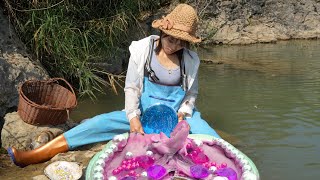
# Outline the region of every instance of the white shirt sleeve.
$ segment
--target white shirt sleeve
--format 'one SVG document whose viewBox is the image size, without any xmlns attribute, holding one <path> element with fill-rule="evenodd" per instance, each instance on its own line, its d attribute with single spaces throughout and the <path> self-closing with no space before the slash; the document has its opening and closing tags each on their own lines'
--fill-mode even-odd
<svg viewBox="0 0 320 180">
<path fill-rule="evenodd" d="M 139 58 L 134 56 L 136 55 L 131 53 L 131 54 L 127 71 L 124 90 L 125 94 L 125 109 L 127 117 L 129 121 L 134 117 L 140 117 L 141 113 L 140 109 L 139 108 L 141 92 L 140 89 L 141 88 L 138 70 L 138 66 L 136 63 L 135 58 Z"/>
</svg>

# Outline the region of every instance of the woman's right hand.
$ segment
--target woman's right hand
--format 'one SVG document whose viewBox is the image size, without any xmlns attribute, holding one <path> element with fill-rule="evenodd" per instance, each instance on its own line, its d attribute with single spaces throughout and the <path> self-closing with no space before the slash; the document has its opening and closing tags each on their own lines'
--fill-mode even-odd
<svg viewBox="0 0 320 180">
<path fill-rule="evenodd" d="M 139 118 L 137 117 L 135 117 L 131 119 L 130 122 L 130 132 L 132 132 L 144 134 L 144 132 Z"/>
</svg>

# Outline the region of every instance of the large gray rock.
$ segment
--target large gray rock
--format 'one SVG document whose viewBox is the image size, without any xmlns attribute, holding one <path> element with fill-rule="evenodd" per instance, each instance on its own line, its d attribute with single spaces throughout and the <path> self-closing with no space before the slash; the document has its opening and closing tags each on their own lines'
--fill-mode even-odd
<svg viewBox="0 0 320 180">
<path fill-rule="evenodd" d="M 200 31 L 199 35 L 205 39 L 204 43 L 227 44 L 246 44 L 257 43 L 274 42 L 279 40 L 296 39 L 320 38 L 320 0 L 254 0 L 247 1 L 239 0 L 226 0 L 200 1 L 189 0 L 197 9 L 201 20 L 199 29 Z"/>
<path fill-rule="evenodd" d="M 2 147 L 6 148 L 14 146 L 18 149 L 26 150 L 30 150 L 35 148 L 49 141 L 55 137 L 59 135 L 73 127 L 77 124 L 70 120 L 63 124 L 56 126 L 50 126 L 52 125 L 44 126 L 36 126 L 25 123 L 20 117 L 17 112 L 7 113 L 4 118 L 5 120 L 1 134 Z"/>
<path fill-rule="evenodd" d="M 42 67 L 39 62 L 30 60 L 23 44 L 18 37 L 12 28 L 13 26 L 9 24 L 7 17 L 3 15 L 2 9 L 0 7 L 0 98 L 0 117 L 3 117 L 7 111 L 16 107 L 18 103 L 18 88 L 20 84 L 27 80 L 32 79 L 43 79 L 48 78 L 48 74 Z M 0 130 L 1 128 L 1 121 L 0 123 Z"/>
</svg>

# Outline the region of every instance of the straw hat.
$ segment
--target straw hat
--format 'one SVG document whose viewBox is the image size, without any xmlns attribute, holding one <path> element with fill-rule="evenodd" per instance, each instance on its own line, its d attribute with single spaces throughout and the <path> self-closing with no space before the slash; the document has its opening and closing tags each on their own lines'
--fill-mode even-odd
<svg viewBox="0 0 320 180">
<path fill-rule="evenodd" d="M 179 39 L 194 43 L 201 42 L 200 38 L 196 37 L 196 32 L 198 19 L 197 14 L 193 7 L 189 5 L 185 4 L 179 4 L 171 13 L 166 16 L 162 17 L 162 19 L 154 20 L 151 27 L 159 29 L 165 33 Z"/>
</svg>

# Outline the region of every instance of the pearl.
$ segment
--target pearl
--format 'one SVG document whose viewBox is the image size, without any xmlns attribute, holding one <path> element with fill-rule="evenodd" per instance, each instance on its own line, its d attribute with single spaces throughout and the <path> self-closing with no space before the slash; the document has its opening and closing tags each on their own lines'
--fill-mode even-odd
<svg viewBox="0 0 320 180">
<path fill-rule="evenodd" d="M 113 150 L 113 151 L 117 151 L 118 149 L 117 145 L 113 144 L 111 144 L 109 148 Z"/>
<path fill-rule="evenodd" d="M 251 169 L 252 169 L 250 165 L 244 165 L 242 168 L 243 173 L 244 172 L 247 171 L 251 171 Z"/>
<path fill-rule="evenodd" d="M 96 165 L 99 166 L 104 167 L 105 163 L 106 162 L 102 159 L 98 159 L 96 162 Z"/>
<path fill-rule="evenodd" d="M 193 140 L 194 142 L 198 147 L 203 145 L 203 141 L 201 140 L 195 139 Z"/>
<path fill-rule="evenodd" d="M 226 163 L 222 163 L 220 167 L 222 168 L 226 168 L 227 166 L 227 164 Z"/>
<path fill-rule="evenodd" d="M 146 155 L 151 156 L 153 155 L 153 152 L 152 151 L 148 151 L 147 150 Z"/>
<path fill-rule="evenodd" d="M 122 135 L 118 135 L 114 136 L 113 141 L 118 142 L 119 142 L 126 139 L 126 137 L 125 136 L 121 134 Z"/>
<path fill-rule="evenodd" d="M 213 166 L 209 167 L 210 174 L 211 173 L 213 173 L 218 169 L 214 166 Z"/>
<path fill-rule="evenodd" d="M 236 161 L 239 163 L 245 159 L 243 155 L 242 154 L 239 154 L 238 156 L 237 154 Z"/>
<path fill-rule="evenodd" d="M 120 173 L 120 170 L 118 169 L 114 169 L 112 172 L 113 175 L 116 175 Z"/>
<path fill-rule="evenodd" d="M 112 149 L 107 149 L 106 148 L 105 153 L 109 154 L 109 156 L 113 156 L 114 153 Z"/>
<path fill-rule="evenodd" d="M 99 157 L 99 159 L 103 159 L 104 160 L 110 156 L 106 153 L 102 153 Z"/>
<path fill-rule="evenodd" d="M 96 166 L 94 169 L 94 173 L 101 173 L 102 174 L 104 170 L 103 167 L 99 166 Z"/>
<path fill-rule="evenodd" d="M 117 179 L 115 176 L 111 176 L 107 179 L 110 180 L 117 180 Z"/>
<path fill-rule="evenodd" d="M 143 177 L 147 177 L 148 176 L 147 172 L 142 172 L 141 175 Z"/>
<path fill-rule="evenodd" d="M 240 155 L 239 151 L 237 149 L 233 149 L 231 152 L 231 154 L 230 154 L 232 158 L 237 158 L 238 156 L 239 155 Z"/>
<path fill-rule="evenodd" d="M 249 164 L 249 162 L 245 159 L 243 159 L 240 163 L 239 161 L 240 166 L 250 165 Z"/>
<path fill-rule="evenodd" d="M 96 175 L 95 173 L 93 179 L 96 180 L 103 180 L 103 175 L 101 173 L 97 173 Z"/>
<path fill-rule="evenodd" d="M 128 159 L 132 158 L 133 154 L 132 152 L 127 152 L 125 158 Z"/>
<path fill-rule="evenodd" d="M 129 174 L 131 176 L 135 176 L 136 175 L 135 171 L 130 171 Z"/>
<path fill-rule="evenodd" d="M 227 177 L 217 176 L 212 179 L 214 180 L 228 180 L 228 178 Z"/>
</svg>

